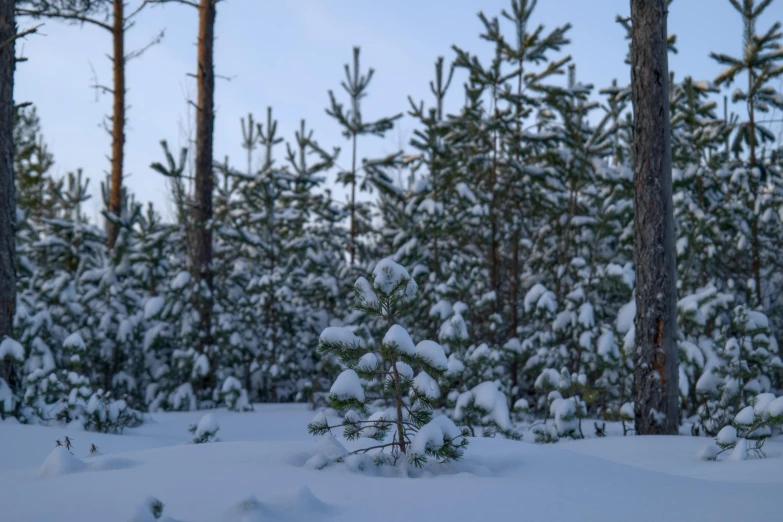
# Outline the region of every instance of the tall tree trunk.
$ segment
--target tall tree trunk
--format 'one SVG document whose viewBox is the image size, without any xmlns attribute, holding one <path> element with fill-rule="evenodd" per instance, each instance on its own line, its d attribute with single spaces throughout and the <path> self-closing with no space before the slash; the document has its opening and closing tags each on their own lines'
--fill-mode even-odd
<svg viewBox="0 0 783 522">
<path fill-rule="evenodd" d="M 676 434 L 678 430 L 678 356 L 676 344 L 676 263 L 674 245 L 669 101 L 668 97 L 667 12 L 666 0 L 631 0 L 632 35 L 631 66 L 633 110 L 634 114 L 633 159 L 635 190 L 634 209 L 634 255 L 636 271 L 636 298 L 634 376 L 636 434 Z"/>
<path fill-rule="evenodd" d="M 124 39 L 125 35 L 124 0 L 113 0 L 113 14 L 114 18 L 112 28 L 113 50 L 113 98 L 111 174 L 108 212 L 118 217 L 122 214 L 122 192 L 125 132 L 125 93 L 125 60 Z M 113 248 L 116 242 L 119 231 L 118 224 L 110 220 L 108 224 L 108 247 Z"/>
<path fill-rule="evenodd" d="M 760 244 L 758 224 L 759 220 L 754 210 L 755 202 L 755 197 L 753 202 L 748 202 L 748 207 L 751 213 L 752 259 L 752 269 L 756 287 L 757 305 L 763 306 L 763 297 L 761 283 L 761 267 Z M 757 166 L 756 144 L 755 131 L 756 133 L 755 110 L 752 100 L 748 100 L 749 124 L 748 134 L 750 149 L 750 169 L 754 170 Z M 748 93 L 752 91 L 754 80 L 752 71 L 748 70 Z M 754 190 L 754 196 L 758 196 L 759 183 L 751 180 L 751 185 Z"/>
<path fill-rule="evenodd" d="M 16 296 L 15 247 L 15 232 L 16 204 L 13 162 L 13 87 L 15 63 L 15 48 L 13 40 L 16 34 L 14 15 L 15 0 L 0 0 L 0 340 L 11 333 Z M 13 381 L 13 372 L 12 363 L 6 362 L 1 377 Z M 8 382 L 13 387 L 15 383 Z"/>
<path fill-rule="evenodd" d="M 196 132 L 194 222 L 195 228 L 193 270 L 196 281 L 205 284 L 209 291 L 207 296 L 202 292 L 197 292 L 196 305 L 200 319 L 200 333 L 197 349 L 203 354 L 212 343 L 211 331 L 213 295 L 212 250 L 212 233 L 209 226 L 213 213 L 213 143 L 214 109 L 214 65 L 213 56 L 215 19 L 216 15 L 215 0 L 201 0 L 199 8 L 198 59 L 197 81 L 198 87 Z M 211 370 L 208 381 L 212 382 L 214 376 Z"/>
</svg>

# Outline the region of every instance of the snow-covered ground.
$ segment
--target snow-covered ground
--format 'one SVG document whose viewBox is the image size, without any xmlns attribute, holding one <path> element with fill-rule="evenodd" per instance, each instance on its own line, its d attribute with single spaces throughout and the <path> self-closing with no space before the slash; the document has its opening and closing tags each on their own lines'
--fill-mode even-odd
<svg viewBox="0 0 783 522">
<path fill-rule="evenodd" d="M 306 426 L 314 414 L 301 405 L 261 405 L 252 413 L 213 412 L 220 427 L 219 442 L 194 445 L 186 427 L 199 422 L 204 412 L 155 414 L 144 426 L 117 436 L 0 422 L 0 518 L 3 522 L 48 521 L 113 522 L 155 520 L 135 514 L 151 495 L 163 501 L 165 517 L 180 521 L 262 521 L 305 522 L 323 520 L 367 522 L 564 520 L 571 521 L 783 521 L 781 442 L 771 441 L 765 447 L 770 457 L 764 460 L 705 462 L 694 457 L 709 440 L 690 437 L 611 437 L 542 445 L 496 439 L 472 440 L 463 461 L 411 478 L 378 473 L 373 468 L 354 472 L 344 465 L 315 470 L 304 463 L 330 442 L 308 436 Z M 66 436 L 73 440 L 73 456 L 54 444 Z M 102 456 L 88 456 L 90 445 L 95 443 Z"/>
</svg>

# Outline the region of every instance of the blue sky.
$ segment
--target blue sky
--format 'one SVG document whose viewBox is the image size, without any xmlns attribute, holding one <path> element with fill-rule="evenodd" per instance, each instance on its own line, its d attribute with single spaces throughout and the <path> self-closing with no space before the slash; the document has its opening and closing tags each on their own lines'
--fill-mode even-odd
<svg viewBox="0 0 783 522">
<path fill-rule="evenodd" d="M 352 45 L 361 45 L 363 66 L 377 69 L 364 112 L 367 118 L 407 111 L 407 96 L 427 100 L 434 61 L 440 54 L 451 60 L 453 43 L 476 53 L 489 51 L 488 44 L 477 37 L 482 28 L 476 14 L 480 10 L 493 17 L 510 4 L 510 0 L 397 0 L 386 2 L 363 0 L 225 0 L 218 7 L 216 55 L 217 72 L 231 80 L 218 80 L 216 91 L 216 160 L 228 155 L 237 166 L 245 165 L 239 119 L 250 111 L 261 121 L 269 104 L 274 108 L 282 136 L 292 139 L 302 117 L 323 146 L 345 146 L 336 124 L 325 113 L 328 89 L 339 90 L 344 64 L 350 60 Z M 58 174 L 81 167 L 90 178 L 94 197 L 86 210 L 91 217 L 99 216 L 98 185 L 108 167 L 109 138 L 100 124 L 112 106 L 109 96 L 95 97 L 93 69 L 100 83 L 110 83 L 110 36 L 103 30 L 47 21 L 40 36 L 31 36 L 19 47 L 28 60 L 17 68 L 15 95 L 17 102 L 32 101 L 38 106 L 45 134 L 56 158 Z M 195 69 L 196 10 L 177 4 L 146 10 L 128 36 L 127 49 L 143 46 L 162 29 L 167 29 L 164 41 L 128 65 L 127 183 L 140 200 L 150 200 L 166 213 L 169 208 L 165 182 L 148 165 L 162 158 L 159 141 L 166 138 L 172 146 L 184 143 L 189 123 L 187 97 L 195 95 L 195 81 L 186 75 Z M 621 84 L 628 82 L 629 72 L 623 60 L 627 49 L 622 27 L 613 21 L 617 14 L 628 15 L 629 0 L 540 0 L 534 18 L 549 28 L 572 22 L 571 44 L 564 52 L 574 57 L 579 81 L 604 87 L 617 77 Z M 721 68 L 708 57 L 710 51 L 739 54 L 741 47 L 741 21 L 727 0 L 675 0 L 670 12 L 669 31 L 678 35 L 679 54 L 670 57 L 670 67 L 679 77 L 690 75 L 697 79 L 712 79 Z M 390 152 L 409 137 L 414 124 L 407 118 L 385 139 L 370 138 L 359 152 L 371 155 Z M 776 0 L 769 9 L 765 30 L 773 20 L 783 18 L 783 0 Z M 22 28 L 33 22 L 20 20 Z"/>
</svg>

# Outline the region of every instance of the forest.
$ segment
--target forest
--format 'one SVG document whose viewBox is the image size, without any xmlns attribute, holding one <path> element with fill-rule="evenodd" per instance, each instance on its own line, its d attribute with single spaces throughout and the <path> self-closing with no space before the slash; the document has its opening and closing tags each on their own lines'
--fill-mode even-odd
<svg viewBox="0 0 783 522">
<path fill-rule="evenodd" d="M 634 262 L 634 129 L 629 46 L 629 76 L 601 86 L 582 83 L 570 53 L 569 25 L 552 28 L 531 24 L 536 1 L 512 0 L 503 12 L 478 14 L 476 46 L 493 51 L 489 61 L 459 46 L 432 61 L 431 96 L 378 119 L 365 119 L 375 80 L 358 47 L 347 49 L 344 75 L 337 71 L 326 109 L 345 137 L 340 150 L 323 146 L 303 119 L 293 140 L 278 134 L 274 110 L 236 122 L 245 157 L 217 158 L 213 150 L 215 90 L 214 27 L 220 0 L 16 0 L 16 24 L 34 39 L 37 24 L 46 20 L 98 26 L 112 35 L 109 174 L 100 180 L 78 171 L 57 177 L 34 101 L 13 105 L 13 161 L 17 208 L 0 212 L 15 235 L 15 275 L 2 275 L 17 295 L 0 349 L 0 416 L 31 424 L 78 423 L 88 430 L 113 433 L 143 423 L 147 412 L 213 409 L 252 410 L 257 403 L 291 402 L 348 407 L 357 400 L 371 413 L 386 409 L 388 387 L 405 383 L 412 401 L 444 413 L 473 436 L 523 437 L 519 424 L 535 425 L 523 436 L 543 443 L 601 433 L 601 422 L 618 422 L 633 433 L 637 271 Z M 781 135 L 783 52 L 779 0 L 724 0 L 735 6 L 736 29 L 746 43 L 732 55 L 711 54 L 719 73 L 713 78 L 692 78 L 687 71 L 670 71 L 668 86 L 676 291 L 677 402 L 679 431 L 713 438 L 745 408 L 783 389 L 778 332 L 783 326 L 783 141 Z M 196 133 L 190 146 L 179 150 L 162 140 L 160 158 L 149 158 L 153 171 L 166 179 L 175 211 L 170 219 L 155 205 L 140 203 L 123 183 L 126 94 L 124 37 L 138 13 L 164 2 L 198 10 L 195 113 Z M 414 137 L 397 152 L 381 157 L 363 157 L 364 142 L 391 134 L 404 113 L 417 120 Z M 389 344 L 413 349 L 414 341 L 435 340 L 445 357 L 390 363 Z M 102 186 L 102 220 L 88 220 L 85 209 L 90 182 Z M 629 45 L 633 28 L 627 12 L 618 16 Z M 15 58 L 0 22 L 0 53 Z M 461 106 L 445 107 L 446 93 L 458 91 Z M 669 52 L 677 52 L 677 35 L 668 35 Z M 431 370 L 414 377 L 414 361 Z M 314 421 L 310 430 L 323 433 L 327 425 Z M 389 329 L 393 318 L 405 335 Z"/>
</svg>

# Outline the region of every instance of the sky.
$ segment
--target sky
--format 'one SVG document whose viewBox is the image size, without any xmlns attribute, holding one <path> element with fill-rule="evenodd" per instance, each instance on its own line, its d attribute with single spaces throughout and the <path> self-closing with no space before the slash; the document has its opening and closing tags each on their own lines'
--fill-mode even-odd
<svg viewBox="0 0 783 522">
<path fill-rule="evenodd" d="M 396 0 L 383 2 L 366 0 L 226 0 L 218 5 L 215 56 L 218 78 L 216 88 L 215 157 L 219 161 L 228 156 L 237 167 L 247 164 L 241 144 L 240 118 L 252 112 L 258 122 L 265 118 L 266 107 L 272 105 L 281 137 L 292 139 L 303 117 L 321 145 L 329 149 L 335 146 L 348 147 L 336 122 L 326 115 L 329 88 L 342 100 L 343 65 L 352 59 L 352 46 L 361 46 L 362 68 L 376 68 L 363 109 L 366 120 L 408 111 L 408 98 L 430 101 L 429 85 L 437 57 L 453 58 L 452 44 L 485 56 L 492 47 L 478 37 L 482 29 L 477 12 L 497 17 L 511 0 Z M 61 175 L 81 167 L 90 178 L 93 197 L 85 210 L 92 219 L 100 215 L 99 185 L 109 167 L 110 138 L 101 125 L 111 108 L 111 96 L 97 94 L 91 84 L 111 82 L 110 33 L 98 28 L 46 21 L 40 32 L 17 45 L 18 52 L 29 59 L 17 67 L 15 94 L 16 102 L 31 101 L 37 106 L 45 137 L 56 159 L 55 173 Z M 174 148 L 185 144 L 193 127 L 187 100 L 195 97 L 195 81 L 188 75 L 195 71 L 197 11 L 187 6 L 176 4 L 146 9 L 126 37 L 128 51 L 144 46 L 165 28 L 165 39 L 128 64 L 128 118 L 126 150 L 126 182 L 139 201 L 152 201 L 165 215 L 171 212 L 166 182 L 148 166 L 163 158 L 159 141 L 166 139 Z M 570 43 L 562 52 L 573 56 L 579 81 L 604 88 L 616 77 L 621 85 L 629 82 L 629 70 L 624 61 L 627 49 L 623 28 L 614 21 L 617 14 L 629 15 L 629 0 L 539 0 L 534 19 L 549 29 L 571 22 Z M 722 67 L 708 57 L 711 51 L 736 55 L 741 52 L 741 20 L 727 0 L 675 0 L 670 9 L 669 32 L 677 35 L 679 54 L 670 56 L 669 67 L 679 77 L 689 75 L 696 79 L 712 80 Z M 407 117 L 385 138 L 368 138 L 358 153 L 370 156 L 393 152 L 409 140 L 416 123 Z M 783 0 L 774 0 L 760 29 L 783 17 Z M 447 109 L 458 110 L 460 85 L 454 85 Z M 20 19 L 21 29 L 35 22 Z"/>
</svg>

